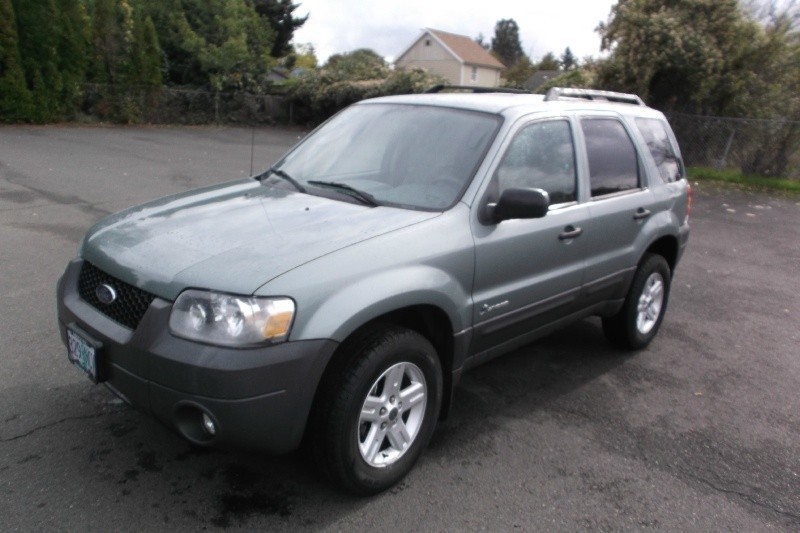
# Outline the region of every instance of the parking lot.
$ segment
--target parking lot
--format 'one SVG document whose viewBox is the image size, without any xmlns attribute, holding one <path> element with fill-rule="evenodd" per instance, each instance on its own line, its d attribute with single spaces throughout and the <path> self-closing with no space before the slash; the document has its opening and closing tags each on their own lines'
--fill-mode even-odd
<svg viewBox="0 0 800 533">
<path fill-rule="evenodd" d="M 433 442 L 409 477 L 391 491 L 368 499 L 355 498 L 337 491 L 320 478 L 303 452 L 277 457 L 195 449 L 154 420 L 130 408 L 69 363 L 56 326 L 55 283 L 89 227 L 105 215 L 153 198 L 244 176 L 271 164 L 304 133 L 293 129 L 109 127 L 65 126 L 0 128 L 0 531 L 302 530 L 507 531 L 646 530 L 717 531 L 800 531 L 800 197 L 744 191 L 705 182 L 696 184 L 690 245 L 676 273 L 667 315 L 655 342 L 639 353 L 621 353 L 606 342 L 597 319 L 589 319 L 467 373 L 456 391 L 454 412 L 437 430 Z"/>
</svg>

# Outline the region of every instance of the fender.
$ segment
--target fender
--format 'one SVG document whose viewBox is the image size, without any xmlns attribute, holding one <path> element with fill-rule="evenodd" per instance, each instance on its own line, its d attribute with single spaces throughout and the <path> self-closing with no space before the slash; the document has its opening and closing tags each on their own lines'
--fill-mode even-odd
<svg viewBox="0 0 800 533">
<path fill-rule="evenodd" d="M 443 270 L 424 265 L 416 265 L 376 273 L 340 288 L 314 309 L 313 315 L 299 319 L 291 338 L 304 339 L 327 338 L 341 342 L 360 326 L 377 317 L 399 309 L 417 305 L 429 305 L 441 309 L 448 316 L 454 333 L 468 328 L 471 309 L 471 297 L 464 287 Z"/>
<path fill-rule="evenodd" d="M 296 301 L 297 309 L 290 340 L 327 339 L 342 341 L 360 326 L 387 313 L 410 306 L 425 305 L 437 307 L 447 315 L 455 335 L 471 326 L 472 297 L 471 292 L 474 274 L 474 242 L 468 221 L 469 209 L 462 204 L 441 215 L 392 232 L 390 240 L 384 237 L 369 239 L 318 258 L 278 277 L 258 289 L 257 294 L 268 296 L 290 295 Z"/>
</svg>

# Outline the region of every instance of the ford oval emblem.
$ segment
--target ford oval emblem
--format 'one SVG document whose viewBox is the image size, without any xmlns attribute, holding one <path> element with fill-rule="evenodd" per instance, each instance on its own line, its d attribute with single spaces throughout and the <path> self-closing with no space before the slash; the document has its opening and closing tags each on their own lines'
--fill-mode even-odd
<svg viewBox="0 0 800 533">
<path fill-rule="evenodd" d="M 115 289 L 108 284 L 103 283 L 97 286 L 95 293 L 98 299 L 102 304 L 109 305 L 114 302 L 117 298 L 117 293 Z"/>
</svg>

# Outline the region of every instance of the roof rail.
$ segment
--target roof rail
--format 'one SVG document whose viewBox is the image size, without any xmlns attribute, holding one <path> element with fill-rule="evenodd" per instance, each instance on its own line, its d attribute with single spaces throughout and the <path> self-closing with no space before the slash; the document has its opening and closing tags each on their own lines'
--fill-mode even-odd
<svg viewBox="0 0 800 533">
<path fill-rule="evenodd" d="M 549 90 L 545 97 L 544 101 L 573 100 L 579 100 L 600 101 L 646 106 L 640 97 L 634 94 L 621 93 L 617 92 L 588 89 L 562 88 L 554 87 Z"/>
<path fill-rule="evenodd" d="M 436 93 L 452 91 L 454 92 L 461 91 L 476 93 L 503 93 L 526 94 L 532 94 L 528 91 L 519 89 L 494 87 L 466 86 L 438 84 L 424 91 L 426 93 Z"/>
</svg>

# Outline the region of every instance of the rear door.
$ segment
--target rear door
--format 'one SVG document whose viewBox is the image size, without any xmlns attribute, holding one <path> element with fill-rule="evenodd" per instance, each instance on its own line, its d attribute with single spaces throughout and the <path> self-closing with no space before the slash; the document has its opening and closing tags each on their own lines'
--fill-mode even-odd
<svg viewBox="0 0 800 533">
<path fill-rule="evenodd" d="M 630 280 L 642 253 L 643 241 L 641 237 L 644 226 L 656 210 L 654 195 L 649 187 L 642 160 L 626 124 L 619 116 L 608 114 L 581 117 L 579 121 L 588 166 L 590 195 L 591 199 L 588 206 L 591 217 L 586 230 L 587 259 L 583 299 L 584 305 L 590 305 L 607 300 L 624 298 Z"/>
</svg>

